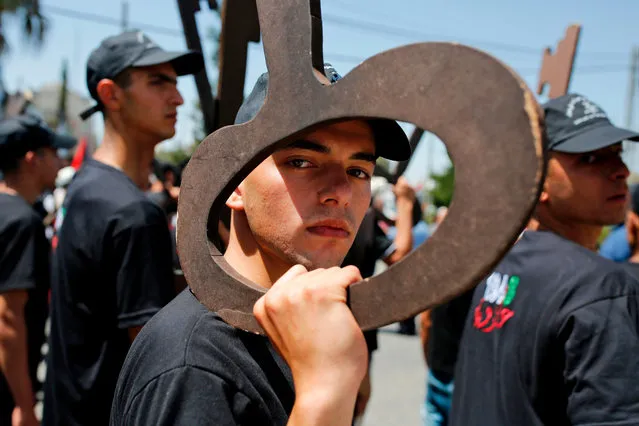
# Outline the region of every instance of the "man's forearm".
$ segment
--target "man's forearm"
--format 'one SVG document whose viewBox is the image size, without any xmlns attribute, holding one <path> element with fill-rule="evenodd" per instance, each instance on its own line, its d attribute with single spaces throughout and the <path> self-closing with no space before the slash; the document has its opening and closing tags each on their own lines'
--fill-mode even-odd
<svg viewBox="0 0 639 426">
<path fill-rule="evenodd" d="M 395 250 L 389 258 L 390 264 L 394 263 L 400 260 L 412 250 L 413 239 L 412 241 L 412 220 L 413 200 L 406 197 L 398 197 L 397 202 L 396 235 L 394 240 Z"/>
<path fill-rule="evenodd" d="M 34 400 L 32 384 L 29 375 L 26 327 L 23 315 L 14 315 L 5 313 L 0 318 L 0 369 L 5 377 L 11 392 L 14 399 L 15 405 L 24 409 L 32 409 Z"/>
</svg>

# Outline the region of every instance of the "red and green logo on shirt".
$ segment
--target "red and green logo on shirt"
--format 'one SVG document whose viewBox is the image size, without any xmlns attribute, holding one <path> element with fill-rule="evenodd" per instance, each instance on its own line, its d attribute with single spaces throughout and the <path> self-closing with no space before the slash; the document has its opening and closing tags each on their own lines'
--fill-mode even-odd
<svg viewBox="0 0 639 426">
<path fill-rule="evenodd" d="M 484 294 L 479 304 L 474 311 L 473 326 L 480 331 L 488 333 L 496 329 L 501 329 L 507 321 L 511 319 L 514 315 L 514 311 L 508 307 L 514 300 L 520 280 L 519 276 L 503 274 L 494 271 L 486 280 L 486 288 Z"/>
</svg>

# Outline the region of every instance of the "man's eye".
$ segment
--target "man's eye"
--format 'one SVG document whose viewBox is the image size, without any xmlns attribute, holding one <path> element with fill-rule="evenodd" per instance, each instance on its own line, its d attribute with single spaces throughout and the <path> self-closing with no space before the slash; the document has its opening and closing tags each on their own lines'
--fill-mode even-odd
<svg viewBox="0 0 639 426">
<path fill-rule="evenodd" d="M 592 154 L 585 154 L 580 157 L 580 162 L 581 162 L 585 164 L 592 164 L 596 163 L 599 159 L 600 158 L 596 155 Z"/>
<path fill-rule="evenodd" d="M 296 168 L 307 168 L 312 167 L 312 163 L 306 160 L 300 159 L 293 159 L 288 162 L 291 166 L 292 166 Z"/>
<path fill-rule="evenodd" d="M 349 169 L 349 174 L 359 179 L 363 179 L 366 180 L 370 179 L 370 174 L 365 171 L 361 169 L 351 169 L 350 171 Z"/>
</svg>

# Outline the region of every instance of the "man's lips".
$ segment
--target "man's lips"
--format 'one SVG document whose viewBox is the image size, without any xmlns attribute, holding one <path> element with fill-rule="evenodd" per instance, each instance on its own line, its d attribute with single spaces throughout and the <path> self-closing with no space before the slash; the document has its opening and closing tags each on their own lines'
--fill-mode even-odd
<svg viewBox="0 0 639 426">
<path fill-rule="evenodd" d="M 627 194 L 625 193 L 621 193 L 623 194 L 619 194 L 609 197 L 608 196 L 608 201 L 619 202 L 626 202 L 627 200 Z"/>
<path fill-rule="evenodd" d="M 326 220 L 314 224 L 306 229 L 311 233 L 320 236 L 338 238 L 347 238 L 350 234 L 349 227 L 345 222 L 338 220 Z"/>
</svg>

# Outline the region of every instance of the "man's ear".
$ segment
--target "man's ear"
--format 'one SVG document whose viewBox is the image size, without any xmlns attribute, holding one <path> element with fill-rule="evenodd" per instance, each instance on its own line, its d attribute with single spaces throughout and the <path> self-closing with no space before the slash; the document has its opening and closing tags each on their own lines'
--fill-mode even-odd
<svg viewBox="0 0 639 426">
<path fill-rule="evenodd" d="M 101 103 L 105 106 L 107 110 L 119 110 L 120 106 L 121 94 L 122 89 L 117 86 L 115 82 L 109 79 L 101 79 L 96 88 L 97 93 Z"/>
<path fill-rule="evenodd" d="M 229 197 L 226 202 L 226 206 L 235 211 L 244 211 L 243 190 L 241 183 L 233 192 Z"/>
<path fill-rule="evenodd" d="M 548 169 L 543 185 L 541 193 L 540 192 L 538 203 L 541 204 L 546 203 L 548 202 L 550 197 L 549 194 L 548 189 L 551 176 L 551 167 L 552 165 L 550 161 L 549 161 L 548 165 Z"/>
<path fill-rule="evenodd" d="M 545 185 L 544 184 L 544 188 L 540 194 L 539 199 L 539 203 L 544 203 L 548 202 L 549 198 L 549 194 L 546 191 Z"/>
<path fill-rule="evenodd" d="M 27 165 L 34 165 L 37 160 L 37 154 L 33 151 L 29 151 L 22 157 L 21 161 L 22 161 Z"/>
</svg>

